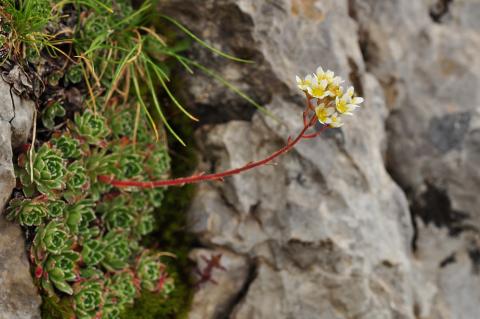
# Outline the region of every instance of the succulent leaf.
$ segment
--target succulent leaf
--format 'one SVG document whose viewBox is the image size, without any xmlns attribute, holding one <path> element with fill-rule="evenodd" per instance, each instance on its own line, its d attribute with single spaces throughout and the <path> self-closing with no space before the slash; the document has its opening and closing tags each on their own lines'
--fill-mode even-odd
<svg viewBox="0 0 480 319">
<path fill-rule="evenodd" d="M 91 319 L 96 318 L 100 311 L 103 304 L 103 283 L 99 280 L 93 280 L 89 281 L 81 282 L 75 285 L 74 290 L 75 291 L 74 298 L 74 309 L 78 319 Z"/>
<path fill-rule="evenodd" d="M 74 119 L 75 125 L 73 126 L 74 130 L 78 136 L 85 140 L 88 144 L 92 144 L 97 145 L 101 142 L 107 137 L 110 132 L 107 126 L 105 118 L 99 114 L 95 114 L 89 110 L 87 110 L 81 115 L 78 113 L 75 114 Z"/>
<path fill-rule="evenodd" d="M 66 185 L 66 189 L 63 194 L 64 198 L 69 202 L 73 202 L 77 200 L 83 196 L 85 192 L 89 187 L 89 178 L 83 165 L 80 161 L 75 161 L 67 167 L 66 178 L 67 180 Z"/>
<path fill-rule="evenodd" d="M 48 106 L 43 110 L 42 115 L 42 122 L 45 127 L 49 129 L 53 129 L 55 125 L 55 118 L 58 117 L 64 117 L 66 113 L 65 109 L 63 107 L 59 102 L 56 102 L 49 106 Z"/>
<path fill-rule="evenodd" d="M 49 290 L 51 290 L 46 287 L 52 286 L 65 293 L 70 295 L 74 292 L 72 288 L 67 282 L 75 281 L 77 277 L 77 272 L 78 272 L 76 263 L 79 258 L 79 254 L 74 251 L 65 251 L 58 255 L 49 255 L 44 265 L 44 270 L 46 273 L 46 275 L 42 276 L 42 285 Z"/>
<path fill-rule="evenodd" d="M 61 135 L 61 136 L 53 138 L 51 141 L 54 146 L 60 151 L 65 159 L 76 159 L 80 157 L 81 155 L 80 146 L 80 142 L 76 139 L 73 138 L 68 135 Z"/>
<path fill-rule="evenodd" d="M 104 257 L 104 246 L 101 240 L 88 240 L 83 243 L 83 247 L 81 255 L 83 260 L 88 266 L 92 266 L 96 265 L 100 263 Z"/>
<path fill-rule="evenodd" d="M 63 222 L 56 221 L 54 220 L 47 224 L 39 227 L 34 239 L 33 244 L 33 250 L 37 259 L 43 259 L 43 256 L 48 253 L 58 255 L 67 248 L 72 245 L 73 241 L 70 239 L 70 235 Z"/>
<path fill-rule="evenodd" d="M 37 199 L 12 199 L 9 204 L 9 208 L 7 210 L 7 219 L 13 220 L 18 218 L 19 222 L 22 226 L 37 226 L 41 224 L 48 213 L 47 207 L 45 201 Z"/>
<path fill-rule="evenodd" d="M 30 160 L 30 154 L 27 154 L 25 161 L 23 157 L 19 157 L 19 166 L 22 168 L 19 174 L 22 185 L 27 188 L 34 186 L 39 192 L 48 196 L 53 196 L 55 190 L 60 190 L 64 188 L 65 163 L 58 150 L 52 148 L 49 144 L 45 143 L 37 150 L 39 151 L 33 153 L 33 158 Z M 24 194 L 28 196 L 32 194 Z"/>
<path fill-rule="evenodd" d="M 138 260 L 136 268 L 137 277 L 140 279 L 141 286 L 145 289 L 151 291 L 157 291 L 164 288 L 168 278 L 165 272 L 165 265 L 161 262 L 158 254 L 153 254 L 147 251 L 145 251 Z"/>
<path fill-rule="evenodd" d="M 115 231 L 110 231 L 104 238 L 104 243 L 105 247 L 104 254 L 105 256 L 101 263 L 107 270 L 111 271 L 120 270 L 126 267 L 128 260 L 131 255 L 132 251 L 130 246 L 128 237 L 124 233 Z"/>
<path fill-rule="evenodd" d="M 90 222 L 95 219 L 95 214 L 93 209 L 94 205 L 93 201 L 88 199 L 84 199 L 79 201 L 74 204 L 68 205 L 65 209 L 64 214 L 65 222 L 71 233 L 78 234 L 82 230 L 86 230 L 88 227 Z"/>
</svg>

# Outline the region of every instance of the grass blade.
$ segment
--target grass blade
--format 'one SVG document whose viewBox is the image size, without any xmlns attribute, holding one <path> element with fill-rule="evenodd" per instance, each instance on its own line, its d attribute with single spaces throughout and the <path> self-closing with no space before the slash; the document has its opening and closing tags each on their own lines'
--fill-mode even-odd
<svg viewBox="0 0 480 319">
<path fill-rule="evenodd" d="M 147 81 L 148 88 L 151 93 L 154 105 L 162 121 L 169 132 L 184 146 L 186 146 L 185 142 L 180 138 L 169 124 L 163 112 L 162 112 L 160 104 L 157 97 L 155 93 L 155 90 L 150 72 L 146 66 L 145 70 Z"/>
<path fill-rule="evenodd" d="M 130 65 L 132 77 L 132 83 L 133 81 L 135 91 L 138 101 L 142 107 L 145 111 L 147 117 L 154 131 L 157 142 L 159 139 L 159 134 L 155 122 L 151 116 L 145 103 L 144 102 L 143 98 L 142 98 L 140 89 L 133 65 Z"/>
<path fill-rule="evenodd" d="M 164 15 L 159 15 L 163 18 L 169 21 L 179 28 L 183 32 L 189 36 L 197 42 L 206 48 L 215 53 L 218 55 L 233 61 L 245 63 L 254 63 L 254 61 L 244 59 L 235 57 L 215 48 L 199 38 L 188 29 L 176 20 L 168 16 Z"/>
<path fill-rule="evenodd" d="M 194 121 L 199 121 L 199 120 L 188 112 L 178 101 L 172 93 L 166 84 L 162 77 L 162 74 L 156 69 L 158 68 L 152 61 L 148 60 L 146 61 L 151 65 L 152 65 L 154 71 L 162 86 L 165 90 L 172 101 L 181 111 L 191 119 Z M 149 66 L 145 65 L 146 69 L 147 68 Z"/>
<path fill-rule="evenodd" d="M 197 62 L 181 56 L 177 56 L 179 58 L 201 70 L 201 71 L 210 76 L 229 89 L 233 92 L 241 97 L 254 106 L 260 111 L 264 114 L 270 117 L 279 123 L 281 122 L 275 115 L 259 104 L 238 88 L 220 75 L 214 71 L 204 66 Z"/>
</svg>

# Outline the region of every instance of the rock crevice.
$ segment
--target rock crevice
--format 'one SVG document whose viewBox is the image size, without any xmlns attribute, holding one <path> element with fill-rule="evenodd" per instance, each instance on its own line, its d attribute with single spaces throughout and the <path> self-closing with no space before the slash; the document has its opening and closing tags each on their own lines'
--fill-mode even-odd
<svg viewBox="0 0 480 319">
<path fill-rule="evenodd" d="M 478 260 L 475 235 L 479 217 L 477 197 L 480 181 L 477 170 L 480 157 L 477 129 L 479 96 L 476 92 L 480 78 L 478 54 L 480 36 L 474 16 L 480 14 L 480 7 L 472 0 L 460 2 L 442 2 L 448 10 L 440 13 L 441 25 L 431 20 L 432 1 L 384 1 L 368 0 L 312 1 L 287 0 L 275 1 L 227 0 L 220 3 L 210 0 L 199 5 L 196 1 L 182 1 L 185 10 L 177 17 L 204 39 L 230 52 L 255 52 L 256 65 L 241 65 L 197 55 L 201 62 L 212 66 L 252 96 L 265 96 L 266 106 L 283 124 L 255 113 L 252 118 L 238 117 L 203 127 L 197 133 L 201 151 L 209 159 L 199 168 L 208 171 L 208 162 L 213 162 L 216 172 L 264 157 L 284 143 L 289 135 L 301 129 L 299 117 L 303 103 L 293 80 L 294 75 L 312 72 L 319 65 L 334 70 L 356 88 L 367 100 L 361 111 L 342 129 L 329 131 L 320 138 L 300 144 L 273 167 L 266 167 L 229 179 L 223 184 L 201 185 L 190 212 L 191 227 L 205 247 L 223 247 L 233 253 L 248 256 L 241 282 L 246 282 L 248 265 L 254 260 L 262 260 L 244 297 L 232 300 L 235 305 L 227 318 L 415 318 L 474 319 L 477 315 L 474 305 L 480 293 L 474 260 Z M 186 79 L 193 95 L 191 101 L 217 108 L 222 107 L 226 90 L 208 80 Z M 235 30 L 235 37 L 218 37 L 230 11 L 236 14 L 227 30 Z M 219 318 L 218 313 L 194 306 L 190 317 Z M 229 293 L 221 287 L 207 285 L 202 291 Z M 163 8 L 167 11 L 180 5 L 178 0 L 168 0 Z M 245 103 L 227 92 L 231 104 Z M 204 21 L 193 17 L 213 17 Z M 240 26 L 235 21 L 248 21 Z"/>
<path fill-rule="evenodd" d="M 41 300 L 30 274 L 30 266 L 26 255 L 24 235 L 19 225 L 6 220 L 3 210 L 10 197 L 15 184 L 15 179 L 13 163 L 13 149 L 25 143 L 30 134 L 33 121 L 34 103 L 20 98 L 12 93 L 10 85 L 0 79 L 0 127 L 0 212 L 1 210 L 0 220 L 0 319 L 35 319 L 40 318 L 40 307 Z"/>
</svg>

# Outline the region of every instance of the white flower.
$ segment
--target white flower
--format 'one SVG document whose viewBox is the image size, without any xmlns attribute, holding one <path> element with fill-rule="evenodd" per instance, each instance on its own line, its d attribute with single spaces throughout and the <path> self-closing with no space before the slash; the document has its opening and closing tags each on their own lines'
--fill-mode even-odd
<svg viewBox="0 0 480 319">
<path fill-rule="evenodd" d="M 312 84 L 307 89 L 308 92 L 312 97 L 320 99 L 324 98 L 327 96 L 329 96 L 333 94 L 331 92 L 327 90 L 328 85 L 328 81 L 324 79 L 320 81 L 316 76 L 313 80 Z"/>
<path fill-rule="evenodd" d="M 324 103 L 320 103 L 315 109 L 316 115 L 320 123 L 325 124 L 327 124 L 327 122 L 332 114 L 335 113 L 335 108 L 333 107 L 326 107 Z"/>
<path fill-rule="evenodd" d="M 329 124 L 331 127 L 336 128 L 343 126 L 344 124 L 342 120 L 340 115 L 339 114 L 335 112 L 329 117 L 325 123 L 325 124 Z"/>
<path fill-rule="evenodd" d="M 322 67 L 321 66 L 316 69 L 315 77 L 320 80 L 325 80 L 329 83 L 328 84 L 327 90 L 331 93 L 330 95 L 334 97 L 339 96 L 337 97 L 341 97 L 343 93 L 343 88 L 340 84 L 344 82 L 339 76 L 335 76 L 334 72 L 330 70 L 324 71 Z"/>
<path fill-rule="evenodd" d="M 307 75 L 303 81 L 299 76 L 296 76 L 296 80 L 298 88 L 303 91 L 308 91 L 308 88 L 311 86 L 314 79 L 313 79 L 312 75 Z"/>
<path fill-rule="evenodd" d="M 315 76 L 320 80 L 327 80 L 329 84 L 333 82 L 334 78 L 334 72 L 330 70 L 328 70 L 325 72 L 321 66 L 319 66 L 316 71 Z"/>
<path fill-rule="evenodd" d="M 344 82 L 344 80 L 342 80 L 342 78 L 338 76 L 337 76 L 333 78 L 330 84 L 335 86 L 339 86 L 340 84 Z"/>
<path fill-rule="evenodd" d="M 352 113 L 365 99 L 355 96 L 354 87 L 349 87 L 345 93 L 343 86 L 341 85 L 344 81 L 330 70 L 324 71 L 322 67 L 318 67 L 316 71 L 313 75 L 308 75 L 303 79 L 297 76 L 296 79 L 298 87 L 303 91 L 308 93 L 307 98 L 310 99 L 309 105 L 316 105 L 315 112 L 319 122 L 334 127 L 340 127 L 344 124 L 342 120 L 342 115 L 352 115 Z"/>
<path fill-rule="evenodd" d="M 351 102 L 351 104 L 353 104 L 357 107 L 359 107 L 359 103 L 360 104 L 364 102 L 364 98 L 360 97 L 354 97 Z"/>
<path fill-rule="evenodd" d="M 353 87 L 349 87 L 348 91 L 340 97 L 336 96 L 335 102 L 336 110 L 341 114 L 343 114 L 352 115 L 352 111 L 359 107 L 359 103 L 360 105 L 364 100 L 363 98 L 359 97 L 354 97 L 354 89 Z"/>
<path fill-rule="evenodd" d="M 330 86 L 332 84 L 337 86 L 344 82 L 339 76 L 335 76 L 335 74 L 333 71 L 329 70 L 326 71 L 326 72 L 321 68 L 323 67 L 318 67 L 315 74 L 316 77 L 321 80 L 327 80 Z"/>
</svg>

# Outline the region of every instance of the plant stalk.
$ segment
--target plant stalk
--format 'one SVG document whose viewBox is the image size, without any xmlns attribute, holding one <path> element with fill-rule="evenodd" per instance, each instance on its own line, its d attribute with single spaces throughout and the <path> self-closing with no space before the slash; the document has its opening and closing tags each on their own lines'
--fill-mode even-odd
<svg viewBox="0 0 480 319">
<path fill-rule="evenodd" d="M 196 183 L 206 181 L 222 181 L 226 177 L 232 176 L 252 169 L 267 164 L 279 156 L 291 150 L 297 143 L 303 139 L 308 139 L 319 135 L 327 129 L 329 128 L 329 125 L 325 125 L 316 133 L 308 135 L 305 134 L 308 129 L 312 127 L 316 122 L 317 118 L 315 113 L 307 122 L 305 118 L 308 107 L 304 114 L 304 127 L 295 139 L 291 140 L 290 136 L 286 145 L 269 156 L 261 160 L 248 163 L 241 167 L 218 173 L 206 174 L 196 174 L 191 176 L 165 180 L 151 181 L 119 180 L 114 179 L 110 176 L 104 175 L 98 176 L 98 179 L 103 182 L 118 187 L 129 187 L 154 188 L 172 186 L 181 186 L 187 184 Z"/>
</svg>

